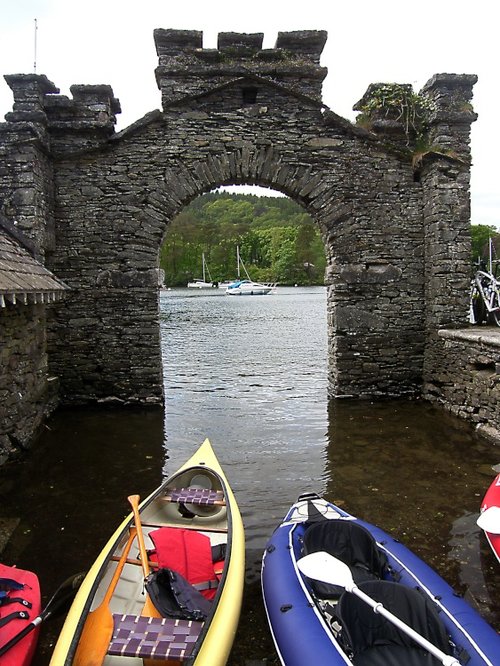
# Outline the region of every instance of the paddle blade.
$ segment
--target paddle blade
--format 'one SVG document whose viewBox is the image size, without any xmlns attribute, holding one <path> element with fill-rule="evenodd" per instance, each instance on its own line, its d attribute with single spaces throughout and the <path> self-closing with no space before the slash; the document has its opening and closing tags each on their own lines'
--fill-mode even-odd
<svg viewBox="0 0 500 666">
<path fill-rule="evenodd" d="M 108 606 L 100 606 L 88 615 L 80 641 L 73 662 L 73 666 L 102 666 L 105 657 L 108 649 L 113 630 L 113 618 L 110 610 Z"/>
<path fill-rule="evenodd" d="M 348 566 L 340 560 L 323 551 L 318 551 L 304 557 L 297 561 L 297 566 L 302 573 L 309 578 L 330 584 L 340 586 L 351 592 L 354 585 L 352 575 Z"/>
<path fill-rule="evenodd" d="M 130 530 L 129 536 L 107 589 L 101 604 L 87 615 L 72 666 L 101 666 L 105 658 L 113 632 L 113 620 L 109 604 L 119 580 L 136 534 L 135 528 Z"/>
<path fill-rule="evenodd" d="M 478 526 L 486 532 L 493 534 L 500 534 L 500 507 L 495 506 L 491 506 L 483 511 L 479 516 L 476 522 Z"/>
</svg>

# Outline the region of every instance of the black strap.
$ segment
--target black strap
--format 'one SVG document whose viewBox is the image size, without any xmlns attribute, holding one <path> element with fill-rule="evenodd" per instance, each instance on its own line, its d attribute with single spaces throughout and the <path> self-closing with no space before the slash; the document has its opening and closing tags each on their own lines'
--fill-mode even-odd
<svg viewBox="0 0 500 666">
<path fill-rule="evenodd" d="M 193 587 L 199 591 L 206 590 L 214 589 L 218 587 L 219 580 L 215 579 L 199 583 L 191 584 L 192 586 Z"/>
<path fill-rule="evenodd" d="M 14 619 L 29 619 L 29 614 L 25 611 L 16 611 L 0 619 L 0 628 L 4 626 Z"/>
<path fill-rule="evenodd" d="M 13 603 L 18 603 L 22 605 L 26 608 L 31 609 L 33 605 L 29 601 L 19 597 L 11 597 L 5 596 L 7 597 L 0 598 L 0 606 L 4 606 Z"/>
</svg>

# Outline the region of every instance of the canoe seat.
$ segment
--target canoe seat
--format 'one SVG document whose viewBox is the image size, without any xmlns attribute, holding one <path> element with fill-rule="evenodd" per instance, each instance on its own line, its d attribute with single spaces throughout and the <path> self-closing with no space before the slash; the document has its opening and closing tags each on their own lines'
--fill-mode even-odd
<svg viewBox="0 0 500 666">
<path fill-rule="evenodd" d="M 375 540 L 368 530 L 354 521 L 334 519 L 325 519 L 312 523 L 306 530 L 304 536 L 303 547 L 305 555 L 319 551 L 324 551 L 341 560 L 350 568 L 354 580 L 357 585 L 363 581 L 383 578 L 387 568 L 387 558 L 384 552 L 379 549 Z M 310 581 L 311 587 L 318 597 L 325 599 L 336 599 L 342 594 L 343 588 L 319 581 Z"/>
<path fill-rule="evenodd" d="M 353 656 L 352 662 L 357 666 L 438 666 L 440 662 L 388 620 L 373 610 L 368 604 L 350 592 L 343 592 L 335 610 L 342 627 L 339 640 Z M 394 582 L 378 580 L 361 583 L 358 588 L 380 603 L 397 617 L 410 626 L 446 654 L 451 654 L 450 645 L 445 627 L 440 618 L 436 608 L 424 594 L 415 589 Z"/>
<path fill-rule="evenodd" d="M 220 506 L 225 506 L 224 493 L 220 490 L 216 491 L 211 489 L 188 487 L 186 488 L 175 489 L 169 488 L 162 499 L 165 501 L 186 504 L 193 504 L 205 506 L 211 505 Z"/>
<path fill-rule="evenodd" d="M 190 655 L 203 627 L 203 622 L 168 618 L 156 618 L 144 616 L 113 614 L 113 632 L 108 651 L 108 655 L 136 657 L 163 660 L 169 659 L 182 662 Z"/>
</svg>

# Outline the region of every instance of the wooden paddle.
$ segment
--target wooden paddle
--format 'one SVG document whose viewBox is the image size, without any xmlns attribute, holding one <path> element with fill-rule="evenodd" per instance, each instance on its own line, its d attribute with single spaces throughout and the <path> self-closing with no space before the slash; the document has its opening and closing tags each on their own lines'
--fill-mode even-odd
<svg viewBox="0 0 500 666">
<path fill-rule="evenodd" d="M 149 562 L 147 552 L 145 547 L 144 538 L 140 516 L 138 507 L 140 499 L 140 495 L 130 495 L 128 500 L 132 508 L 138 540 L 141 562 L 143 570 L 144 578 L 148 576 L 150 572 Z M 144 607 L 141 614 L 143 616 L 160 618 L 162 616 L 154 605 L 146 590 L 146 598 Z M 143 658 L 143 666 L 180 666 L 181 662 L 168 660 L 164 660 L 160 661 L 146 658 Z"/>
<path fill-rule="evenodd" d="M 113 634 L 113 618 L 109 606 L 112 597 L 120 577 L 134 539 L 137 533 L 136 528 L 131 528 L 130 534 L 105 595 L 99 607 L 89 613 L 84 626 L 73 662 L 73 666 L 101 666 L 105 658 Z"/>
<path fill-rule="evenodd" d="M 139 495 L 130 495 L 128 500 L 132 508 L 138 540 L 141 562 L 145 579 L 149 575 L 150 571 L 148 556 L 145 546 L 144 538 L 138 506 L 140 499 Z M 151 617 L 162 617 L 161 615 L 154 605 L 146 590 L 146 598 L 144 607 L 141 615 Z"/>
</svg>

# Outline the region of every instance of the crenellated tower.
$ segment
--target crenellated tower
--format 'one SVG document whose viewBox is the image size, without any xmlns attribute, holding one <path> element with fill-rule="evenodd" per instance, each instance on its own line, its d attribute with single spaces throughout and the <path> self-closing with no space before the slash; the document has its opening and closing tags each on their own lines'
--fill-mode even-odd
<svg viewBox="0 0 500 666">
<path fill-rule="evenodd" d="M 328 70 L 320 65 L 320 57 L 327 39 L 327 31 L 307 31 L 279 32 L 274 49 L 262 49 L 263 33 L 245 34 L 228 32 L 219 34 L 217 49 L 202 49 L 202 31 L 158 29 L 153 32 L 159 64 L 155 71 L 157 83 L 161 93 L 163 108 L 188 96 L 195 96 L 245 77 L 258 77 L 281 85 L 296 93 L 321 101 L 322 83 Z M 251 104 L 252 91 L 250 86 L 244 92 Z"/>
<path fill-rule="evenodd" d="M 72 99 L 59 94 L 59 90 L 45 75 L 29 74 L 12 74 L 4 77 L 12 91 L 14 99 L 13 110 L 5 115 L 6 123 L 0 123 L 0 147 L 5 155 L 9 156 L 10 168 L 0 181 L 0 211 L 13 221 L 24 234 L 34 242 L 37 251 L 42 257 L 54 248 L 54 202 L 52 158 L 62 153 L 88 149 L 99 146 L 113 134 L 117 114 L 122 110 L 109 85 L 71 85 Z"/>
</svg>

